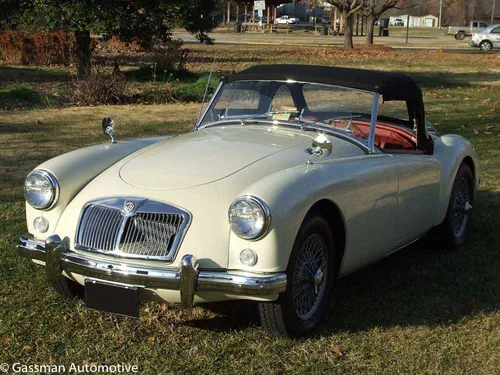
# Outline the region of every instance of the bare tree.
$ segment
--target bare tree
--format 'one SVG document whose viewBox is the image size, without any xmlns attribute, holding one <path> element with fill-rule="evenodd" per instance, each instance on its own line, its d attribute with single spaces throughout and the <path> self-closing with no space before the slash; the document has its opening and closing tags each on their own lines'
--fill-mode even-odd
<svg viewBox="0 0 500 375">
<path fill-rule="evenodd" d="M 361 10 L 363 15 L 367 18 L 367 27 L 366 44 L 373 44 L 374 40 L 374 28 L 375 22 L 382 14 L 388 10 L 396 7 L 402 3 L 402 0 L 365 0 L 365 3 Z"/>
<path fill-rule="evenodd" d="M 365 4 L 366 0 L 327 0 L 322 3 L 326 2 L 338 8 L 343 17 L 345 23 L 344 32 L 344 48 L 348 49 L 352 49 L 354 47 L 353 42 L 353 32 L 354 14 L 360 11 Z M 318 1 L 310 1 L 310 3 L 318 3 Z"/>
</svg>

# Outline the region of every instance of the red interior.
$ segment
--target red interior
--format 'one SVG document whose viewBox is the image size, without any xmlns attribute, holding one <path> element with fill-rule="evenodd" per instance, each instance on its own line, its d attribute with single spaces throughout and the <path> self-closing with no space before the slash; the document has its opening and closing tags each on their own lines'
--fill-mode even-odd
<svg viewBox="0 0 500 375">
<path fill-rule="evenodd" d="M 408 130 L 404 130 L 390 123 L 377 122 L 376 127 L 374 145 L 383 150 L 416 150 L 417 141 L 415 135 Z M 353 120 L 351 124 L 351 128 L 355 137 L 368 139 L 370 127 L 370 122 L 362 120 Z M 304 117 L 312 121 L 319 121 L 315 116 L 306 116 Z M 344 126 L 348 124 L 344 121 L 341 121 Z M 341 124 L 337 124 L 339 127 Z"/>
<path fill-rule="evenodd" d="M 415 136 L 410 132 L 399 128 L 387 123 L 382 123 L 378 122 L 376 126 L 375 137 L 374 144 L 382 150 L 387 149 L 396 149 L 415 150 L 417 141 Z M 353 124 L 359 128 L 364 133 L 361 135 L 368 139 L 370 123 L 366 121 L 353 121 Z M 355 131 L 354 135 L 359 136 Z"/>
</svg>

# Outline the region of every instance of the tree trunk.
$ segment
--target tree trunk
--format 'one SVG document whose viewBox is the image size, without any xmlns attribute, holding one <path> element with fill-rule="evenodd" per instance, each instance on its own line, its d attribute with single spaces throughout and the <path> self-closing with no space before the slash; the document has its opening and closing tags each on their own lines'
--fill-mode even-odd
<svg viewBox="0 0 500 375">
<path fill-rule="evenodd" d="M 373 43 L 374 45 L 374 29 L 376 18 L 374 15 L 371 15 L 367 17 L 367 25 L 366 44 L 372 45 Z"/>
<path fill-rule="evenodd" d="M 344 16 L 345 23 L 344 34 L 344 48 L 347 49 L 352 49 L 354 48 L 353 41 L 353 26 L 354 14 L 345 13 Z"/>
<path fill-rule="evenodd" d="M 91 70 L 90 47 L 91 38 L 90 37 L 90 32 L 87 30 L 82 31 L 80 30 L 75 31 L 76 45 L 77 74 L 78 78 L 83 78 L 89 74 Z"/>
</svg>

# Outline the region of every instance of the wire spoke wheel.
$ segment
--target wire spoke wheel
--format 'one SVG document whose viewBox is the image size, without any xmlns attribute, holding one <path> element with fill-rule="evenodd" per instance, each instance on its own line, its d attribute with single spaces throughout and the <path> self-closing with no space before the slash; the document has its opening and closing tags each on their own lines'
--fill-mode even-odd
<svg viewBox="0 0 500 375">
<path fill-rule="evenodd" d="M 302 337 L 312 332 L 320 324 L 321 319 L 327 308 L 328 296 L 332 289 L 335 278 L 335 269 L 331 266 L 335 264 L 335 244 L 333 235 L 329 224 L 324 217 L 316 213 L 307 215 L 298 232 L 287 266 L 287 286 L 285 291 L 280 295 L 276 301 L 259 303 L 259 311 L 262 324 L 271 335 L 282 336 Z"/>
<path fill-rule="evenodd" d="M 469 212 L 472 207 L 470 204 L 470 190 L 468 181 L 466 177 L 462 177 L 458 182 L 455 188 L 453 201 L 452 204 L 452 228 L 455 238 L 459 238 L 463 235 L 466 228 L 469 216 Z"/>
<path fill-rule="evenodd" d="M 292 290 L 293 302 L 297 316 L 302 320 L 307 320 L 316 312 L 320 305 L 327 283 L 326 281 L 328 264 L 326 243 L 321 235 L 315 233 L 308 237 L 303 244 L 297 258 L 293 275 Z"/>
</svg>

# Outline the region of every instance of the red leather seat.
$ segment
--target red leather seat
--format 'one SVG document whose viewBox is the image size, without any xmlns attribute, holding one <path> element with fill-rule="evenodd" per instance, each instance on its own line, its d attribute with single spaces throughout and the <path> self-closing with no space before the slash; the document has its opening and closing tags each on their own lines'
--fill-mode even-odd
<svg viewBox="0 0 500 375">
<path fill-rule="evenodd" d="M 416 139 L 414 135 L 408 131 L 401 129 L 390 124 L 381 123 L 377 123 L 374 142 L 376 146 L 383 150 L 386 149 L 397 149 L 416 150 Z M 367 138 L 369 134 L 370 124 L 364 121 L 354 121 L 353 124 L 357 126 L 364 134 L 365 138 Z"/>
</svg>

